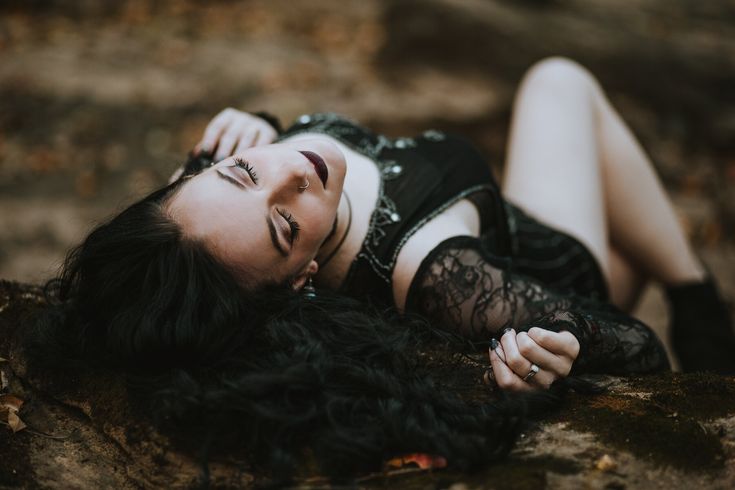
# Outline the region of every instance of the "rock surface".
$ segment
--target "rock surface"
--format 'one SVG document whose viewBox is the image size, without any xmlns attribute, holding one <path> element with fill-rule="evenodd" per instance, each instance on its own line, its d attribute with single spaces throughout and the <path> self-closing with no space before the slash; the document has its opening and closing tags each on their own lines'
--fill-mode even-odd
<svg viewBox="0 0 735 490">
<path fill-rule="evenodd" d="M 512 95 L 524 69 L 546 55 L 571 56 L 591 68 L 647 149 L 697 250 L 719 281 L 728 298 L 735 298 L 735 65 L 735 7 L 727 1 L 607 0 L 313 0 L 295 5 L 291 0 L 253 0 L 242 2 L 179 0 L 98 2 L 91 0 L 4 0 L 0 10 L 0 278 L 39 283 L 50 276 L 67 251 L 96 222 L 164 181 L 199 137 L 209 118 L 224 106 L 271 110 L 287 121 L 303 112 L 334 109 L 390 135 L 406 135 L 432 127 L 465 134 L 479 146 L 496 170 L 501 171 Z M 732 488 L 734 433 L 732 380 L 689 376 L 614 380 L 610 393 L 600 397 L 572 396 L 563 412 L 523 439 L 507 463 L 471 477 L 444 472 L 392 475 L 386 485 L 425 488 L 615 488 L 631 487 Z M 9 332 L 26 324 L 22 317 L 40 301 L 38 288 L 5 282 L 0 287 L 0 357 L 10 360 L 0 366 L 7 375 L 5 390 L 27 401 L 19 415 L 30 427 L 15 434 L 0 426 L 0 487 L 133 487 L 190 486 L 200 474 L 194 459 L 172 451 L 160 436 L 140 437 L 121 402 L 125 388 L 113 380 L 53 385 L 25 377 L 24 364 Z M 649 288 L 636 314 L 665 337 L 667 318 L 659 288 Z M 249 486 L 254 477 L 236 462 L 223 462 L 212 469 L 216 483 Z M 381 476 L 360 483 L 367 487 L 385 485 Z"/>
<path fill-rule="evenodd" d="M 409 468 L 361 477 L 356 483 L 359 488 L 537 489 L 542 488 L 731 488 L 735 483 L 735 379 L 708 375 L 669 374 L 644 377 L 598 379 L 610 385 L 603 395 L 571 395 L 560 410 L 523 436 L 508 460 L 473 475 L 439 470 L 432 472 Z M 28 426 L 14 434 L 4 421 L 0 431 L 0 488 L 186 488 L 196 486 L 201 473 L 195 455 L 180 452 L 133 413 L 122 381 L 113 376 L 96 373 L 72 379 L 55 376 L 29 376 L 16 333 L 29 326 L 30 316 L 44 301 L 39 287 L 0 280 L 0 356 L 5 359 L 0 365 L 3 375 L 1 396 L 13 395 L 25 402 L 18 415 Z M 268 482 L 248 467 L 246 460 L 233 456 L 210 464 L 213 488 L 254 488 Z M 458 393 L 476 400 L 491 396 L 479 381 L 462 379 L 455 382 Z M 298 481 L 299 488 L 323 488 L 325 482 L 316 476 Z"/>
</svg>

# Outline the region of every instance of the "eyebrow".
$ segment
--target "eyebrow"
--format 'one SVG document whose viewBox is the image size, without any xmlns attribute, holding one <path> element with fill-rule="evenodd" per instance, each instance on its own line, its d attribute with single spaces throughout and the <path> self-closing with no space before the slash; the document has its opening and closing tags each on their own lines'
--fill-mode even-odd
<svg viewBox="0 0 735 490">
<path fill-rule="evenodd" d="M 216 171 L 216 175 L 222 179 L 242 189 L 247 189 L 247 187 L 240 182 L 233 178 L 221 172 L 220 172 L 218 168 Z"/>
<path fill-rule="evenodd" d="M 273 245 L 279 253 L 281 255 L 284 257 L 288 257 L 288 252 L 283 248 L 278 238 L 277 232 L 272 217 L 266 215 L 266 222 L 269 230 L 269 234 Z M 225 174 L 220 172 L 219 170 L 216 170 L 216 174 L 222 179 L 242 189 L 247 189 L 247 187 L 240 182 Z"/>
<path fill-rule="evenodd" d="M 283 249 L 278 238 L 274 223 L 272 217 L 266 215 L 266 221 L 269 229 L 270 235 L 271 240 L 274 246 L 282 256 L 287 257 L 288 255 L 287 251 Z"/>
</svg>

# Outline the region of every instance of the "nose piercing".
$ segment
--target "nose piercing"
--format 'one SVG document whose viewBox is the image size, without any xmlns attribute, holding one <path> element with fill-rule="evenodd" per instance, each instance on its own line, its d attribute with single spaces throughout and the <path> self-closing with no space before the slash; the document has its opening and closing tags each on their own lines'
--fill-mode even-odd
<svg viewBox="0 0 735 490">
<path fill-rule="evenodd" d="M 306 185 L 297 187 L 300 190 L 306 190 L 310 185 L 310 183 L 308 179 L 306 181 Z"/>
</svg>

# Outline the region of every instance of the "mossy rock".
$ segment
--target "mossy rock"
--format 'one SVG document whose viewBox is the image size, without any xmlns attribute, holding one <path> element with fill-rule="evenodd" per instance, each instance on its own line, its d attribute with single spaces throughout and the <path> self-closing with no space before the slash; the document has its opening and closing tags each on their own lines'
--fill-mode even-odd
<svg viewBox="0 0 735 490">
<path fill-rule="evenodd" d="M 682 488 L 733 488 L 735 482 L 735 379 L 713 375 L 668 373 L 654 376 L 597 379 L 610 385 L 603 395 L 569 395 L 562 409 L 523 435 L 508 460 L 471 475 L 442 470 L 433 472 L 410 468 L 358 478 L 357 487 L 538 489 L 547 487 L 638 488 L 652 485 Z M 33 311 L 45 302 L 39 287 L 0 280 L 0 350 L 5 390 L 26 401 L 19 415 L 29 427 L 14 434 L 8 427 L 0 427 L 0 488 L 30 487 L 125 488 L 186 488 L 198 485 L 202 470 L 195 456 L 176 450 L 166 438 L 156 432 L 130 407 L 125 384 L 110 374 L 93 373 L 82 378 L 64 378 L 51 373 L 43 379 L 29 375 L 17 343 L 17 331 L 27 326 Z M 268 480 L 252 470 L 244 459 L 233 455 L 210 464 L 212 486 L 246 488 L 267 484 Z M 429 362 L 441 383 L 455 386 L 462 395 L 475 400 L 488 394 L 472 373 L 478 369 L 474 364 L 448 374 L 436 360 L 446 353 L 429 353 Z M 323 486 L 325 481 L 315 477 L 302 480 L 301 487 Z"/>
</svg>

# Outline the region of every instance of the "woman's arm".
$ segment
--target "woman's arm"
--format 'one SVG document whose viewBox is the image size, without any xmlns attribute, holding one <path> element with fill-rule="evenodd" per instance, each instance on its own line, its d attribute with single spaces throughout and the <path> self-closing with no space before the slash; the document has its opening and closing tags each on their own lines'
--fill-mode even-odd
<svg viewBox="0 0 735 490">
<path fill-rule="evenodd" d="M 426 316 L 438 325 L 456 331 L 472 339 L 488 341 L 492 338 L 501 338 L 501 351 L 511 359 L 506 359 L 516 373 L 523 377 L 531 364 L 522 353 L 510 352 L 527 334 L 507 335 L 506 328 L 531 334 L 533 327 L 554 332 L 570 332 L 579 343 L 579 352 L 573 358 L 572 373 L 595 372 L 626 374 L 648 372 L 668 369 L 669 365 L 663 346 L 656 336 L 647 326 L 610 305 L 577 296 L 562 294 L 546 287 L 535 279 L 512 272 L 512 261 L 488 253 L 475 237 L 456 237 L 443 242 L 422 263 L 412 282 L 406 307 Z M 526 370 L 520 365 L 525 362 Z"/>
</svg>

